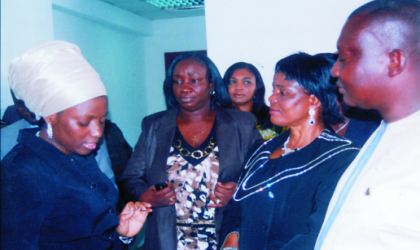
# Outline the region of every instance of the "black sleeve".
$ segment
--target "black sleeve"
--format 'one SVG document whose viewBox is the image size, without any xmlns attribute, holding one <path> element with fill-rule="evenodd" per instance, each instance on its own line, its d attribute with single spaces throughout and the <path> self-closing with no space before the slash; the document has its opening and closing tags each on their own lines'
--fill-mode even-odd
<svg viewBox="0 0 420 250">
<path fill-rule="evenodd" d="M 220 249 L 223 245 L 228 235 L 233 232 L 238 232 L 239 235 L 239 230 L 241 225 L 242 217 L 242 211 L 240 202 L 234 201 L 232 198 L 226 207 L 223 214 L 223 220 L 219 238 L 218 249 Z"/>
<path fill-rule="evenodd" d="M 146 135 L 149 133 L 146 129 L 145 120 L 143 120 L 142 125 L 142 132 L 136 145 L 133 154 L 132 154 L 127 166 L 120 179 L 120 183 L 121 193 L 124 197 L 125 200 L 138 201 L 141 195 L 146 191 L 149 186 L 147 182 L 146 175 L 146 163 L 147 151 Z"/>
</svg>

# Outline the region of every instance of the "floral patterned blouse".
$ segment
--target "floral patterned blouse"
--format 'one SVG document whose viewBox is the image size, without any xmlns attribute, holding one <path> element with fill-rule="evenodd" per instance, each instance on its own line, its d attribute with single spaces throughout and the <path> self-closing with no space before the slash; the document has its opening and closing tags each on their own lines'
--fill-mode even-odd
<svg viewBox="0 0 420 250">
<path fill-rule="evenodd" d="M 210 198 L 210 192 L 214 192 L 214 188 L 217 183 L 219 170 L 219 159 L 217 143 L 215 136 L 215 131 L 214 126 L 207 138 L 199 147 L 195 148 L 188 144 L 184 139 L 177 127 L 174 139 L 167 162 L 168 179 L 174 186 L 177 199 L 175 204 L 177 217 L 177 222 L 176 226 L 178 242 L 177 250 L 186 249 L 217 249 L 215 222 L 215 208 L 208 207 L 208 204 L 215 204 Z"/>
</svg>

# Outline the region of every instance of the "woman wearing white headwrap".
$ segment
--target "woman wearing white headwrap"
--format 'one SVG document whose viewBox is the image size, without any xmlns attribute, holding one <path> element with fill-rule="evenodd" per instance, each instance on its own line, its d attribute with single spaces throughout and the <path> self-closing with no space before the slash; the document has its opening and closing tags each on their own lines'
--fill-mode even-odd
<svg viewBox="0 0 420 250">
<path fill-rule="evenodd" d="M 78 46 L 62 41 L 53 41 L 35 47 L 13 60 L 10 66 L 9 79 L 12 89 L 18 99 L 22 99 L 28 107 L 38 118 L 42 116 L 47 124 L 40 129 L 26 129 L 21 131 L 18 140 L 19 144 L 2 160 L 1 187 L 2 204 L 1 209 L 1 226 L 2 246 L 6 249 L 118 249 L 140 230 L 150 210 L 150 204 L 138 202 L 128 203 L 119 216 L 116 210 L 118 194 L 112 183 L 100 170 L 91 152 L 102 135 L 107 114 L 108 103 L 105 88 L 98 75 L 83 57 Z"/>
</svg>

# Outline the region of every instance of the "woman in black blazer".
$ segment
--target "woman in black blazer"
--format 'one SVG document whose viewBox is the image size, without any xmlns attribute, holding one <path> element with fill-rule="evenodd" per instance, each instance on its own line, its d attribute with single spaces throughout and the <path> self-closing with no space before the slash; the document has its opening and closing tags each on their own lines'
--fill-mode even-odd
<svg viewBox="0 0 420 250">
<path fill-rule="evenodd" d="M 181 249 L 196 246 L 200 249 L 216 249 L 224 206 L 228 203 L 236 189 L 236 183 L 241 172 L 245 155 L 254 143 L 262 139 L 257 129 L 252 114 L 235 110 L 227 110 L 218 106 L 226 104 L 228 95 L 216 66 L 208 57 L 197 53 L 185 53 L 174 59 L 168 70 L 164 85 L 164 89 L 168 110 L 143 118 L 142 131 L 134 152 L 122 177 L 122 192 L 129 200 L 146 201 L 152 204 L 154 211 L 148 219 L 144 249 Z M 157 185 L 164 183 L 164 187 L 160 191 Z"/>
</svg>

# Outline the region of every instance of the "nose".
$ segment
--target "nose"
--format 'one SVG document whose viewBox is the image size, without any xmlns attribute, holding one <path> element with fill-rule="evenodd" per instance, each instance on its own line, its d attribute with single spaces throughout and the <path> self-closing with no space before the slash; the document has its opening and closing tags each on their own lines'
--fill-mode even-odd
<svg viewBox="0 0 420 250">
<path fill-rule="evenodd" d="M 275 100 L 274 93 L 272 93 L 268 99 L 270 103 L 270 104 L 274 102 Z"/>
<path fill-rule="evenodd" d="M 91 135 L 96 138 L 100 138 L 102 136 L 103 130 L 103 125 L 101 125 L 99 121 L 94 121 L 96 122 L 92 122 L 92 124 L 90 132 Z"/>
<path fill-rule="evenodd" d="M 238 83 L 234 84 L 235 91 L 236 90 L 241 90 L 243 88 L 243 84 L 241 83 Z"/>
<path fill-rule="evenodd" d="M 186 82 L 184 82 L 180 84 L 181 86 L 181 90 L 182 92 L 186 92 L 190 91 L 190 85 Z"/>
<path fill-rule="evenodd" d="M 339 76 L 339 63 L 341 63 L 337 60 L 333 66 L 331 70 L 331 75 L 334 77 L 338 78 Z"/>
</svg>

